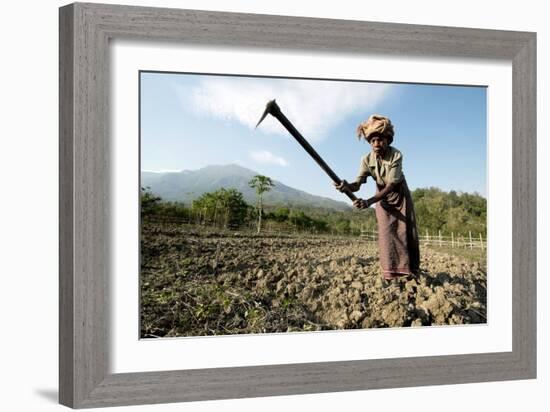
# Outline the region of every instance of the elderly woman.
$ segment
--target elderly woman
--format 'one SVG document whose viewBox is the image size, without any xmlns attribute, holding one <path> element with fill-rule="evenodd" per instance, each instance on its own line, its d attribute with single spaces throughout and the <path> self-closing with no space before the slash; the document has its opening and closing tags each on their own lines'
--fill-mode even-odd
<svg viewBox="0 0 550 412">
<path fill-rule="evenodd" d="M 349 183 L 345 181 L 335 187 L 341 192 L 349 190 L 355 193 L 370 175 L 375 180 L 377 187 L 376 195 L 366 200 L 358 199 L 352 203 L 357 208 L 364 209 L 376 203 L 375 212 L 378 228 L 378 241 L 380 262 L 384 278 L 388 280 L 404 277 L 411 277 L 418 274 L 419 266 L 419 248 L 418 235 L 413 201 L 402 170 L 402 153 L 392 146 L 394 131 L 391 121 L 387 117 L 379 115 L 372 115 L 367 121 L 360 124 L 357 129 L 357 135 L 359 139 L 364 138 L 371 146 L 371 152 L 364 156 L 361 160 L 359 172 L 355 182 Z"/>
</svg>

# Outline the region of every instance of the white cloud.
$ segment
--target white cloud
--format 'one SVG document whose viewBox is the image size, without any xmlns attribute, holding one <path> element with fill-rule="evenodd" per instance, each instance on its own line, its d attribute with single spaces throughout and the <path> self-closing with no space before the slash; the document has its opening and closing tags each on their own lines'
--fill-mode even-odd
<svg viewBox="0 0 550 412">
<path fill-rule="evenodd" d="M 368 112 L 388 94 L 392 85 L 375 83 L 310 80 L 279 80 L 273 79 L 206 77 L 200 80 L 198 85 L 189 90 L 181 87 L 177 90 L 185 108 L 193 107 L 198 112 L 220 119 L 239 122 L 253 130 L 268 101 L 275 98 L 285 115 L 308 140 L 318 141 L 327 136 L 327 132 L 343 120 L 347 116 L 357 111 Z M 288 137 L 288 133 L 278 121 L 271 116 L 267 116 L 259 127 L 260 132 L 280 134 Z"/>
<path fill-rule="evenodd" d="M 266 150 L 256 151 L 249 153 L 250 157 L 255 161 L 262 164 L 273 164 L 283 166 L 287 166 L 288 162 L 284 158 L 276 156 L 270 152 Z"/>
</svg>

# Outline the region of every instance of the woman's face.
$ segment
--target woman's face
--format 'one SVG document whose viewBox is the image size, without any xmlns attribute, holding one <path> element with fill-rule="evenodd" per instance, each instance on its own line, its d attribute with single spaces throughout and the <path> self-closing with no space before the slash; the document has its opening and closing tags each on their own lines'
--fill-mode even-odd
<svg viewBox="0 0 550 412">
<path fill-rule="evenodd" d="M 388 146 L 388 141 L 386 137 L 380 135 L 376 135 L 372 137 L 371 136 L 370 143 L 372 150 L 375 154 L 383 156 Z"/>
</svg>

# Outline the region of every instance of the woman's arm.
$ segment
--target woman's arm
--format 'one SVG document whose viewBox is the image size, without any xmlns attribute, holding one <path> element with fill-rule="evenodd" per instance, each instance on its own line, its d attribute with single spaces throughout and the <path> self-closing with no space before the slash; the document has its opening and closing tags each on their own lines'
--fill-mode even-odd
<svg viewBox="0 0 550 412">
<path fill-rule="evenodd" d="M 366 200 L 368 202 L 369 206 L 383 199 L 389 192 L 393 191 L 396 185 L 396 183 L 387 183 L 385 187 L 373 196 L 370 198 Z"/>
<path fill-rule="evenodd" d="M 362 209 L 370 207 L 373 204 L 381 200 L 390 192 L 396 187 L 396 183 L 387 183 L 386 186 L 372 197 L 366 200 L 362 199 L 358 199 L 352 203 L 357 208 Z"/>
<path fill-rule="evenodd" d="M 334 185 L 338 191 L 342 192 L 343 193 L 347 191 L 348 190 L 352 192 L 356 192 L 359 190 L 362 183 L 358 181 L 353 182 L 349 183 L 345 180 L 342 180 L 340 184 L 338 184 L 334 183 Z"/>
</svg>

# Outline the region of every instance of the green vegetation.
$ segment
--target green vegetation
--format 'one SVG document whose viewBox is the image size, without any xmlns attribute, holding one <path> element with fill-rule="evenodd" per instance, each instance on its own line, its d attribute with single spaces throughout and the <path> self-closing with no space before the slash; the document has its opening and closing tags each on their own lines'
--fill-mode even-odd
<svg viewBox="0 0 550 412">
<path fill-rule="evenodd" d="M 439 230 L 444 233 L 463 233 L 465 234 L 469 232 L 486 234 L 487 222 L 487 200 L 478 194 L 463 193 L 459 194 L 455 191 L 445 192 L 440 189 L 431 187 L 426 189 L 417 189 L 412 192 L 412 195 L 416 213 L 418 226 L 421 233 L 427 230 L 431 233 L 437 233 Z"/>
<path fill-rule="evenodd" d="M 260 233 L 261 229 L 262 216 L 263 212 L 263 193 L 270 191 L 274 184 L 270 178 L 266 176 L 260 175 L 255 175 L 248 183 L 250 187 L 255 189 L 258 198 L 257 205 L 258 222 L 257 229 L 257 233 Z"/>
<path fill-rule="evenodd" d="M 376 220 L 373 208 L 362 210 L 337 211 L 325 208 L 296 206 L 272 206 L 263 204 L 262 195 L 274 185 L 268 177 L 269 182 L 254 178 L 248 183 L 257 188 L 258 204 L 254 207 L 246 203 L 241 192 L 233 188 L 224 188 L 204 194 L 189 207 L 180 202 L 167 202 L 151 193 L 147 188 L 142 188 L 141 199 L 141 216 L 183 220 L 200 224 L 233 229 L 241 227 L 256 225 L 258 231 L 267 225 L 273 230 L 288 231 L 300 231 L 340 235 L 359 235 L 362 229 L 376 229 Z M 478 194 L 447 192 L 437 188 L 423 188 L 412 191 L 420 234 L 426 231 L 433 233 L 440 231 L 445 234 L 451 233 L 468 235 L 469 230 L 476 234 L 481 233 L 485 238 L 487 223 L 487 200 Z"/>
<path fill-rule="evenodd" d="M 174 219 L 189 219 L 191 215 L 190 209 L 185 207 L 185 205 L 181 202 L 176 202 L 166 201 L 157 196 L 153 195 L 150 191 L 149 187 L 141 187 L 141 218 L 155 216 L 167 219 L 173 218 Z"/>
<path fill-rule="evenodd" d="M 242 194 L 233 188 L 227 189 L 222 188 L 214 192 L 205 193 L 192 203 L 192 211 L 201 216 L 202 223 L 212 223 L 216 226 L 223 226 L 224 228 L 237 227 L 244 223 L 250 211 L 250 206 L 244 200 Z"/>
<path fill-rule="evenodd" d="M 141 214 L 144 215 L 155 213 L 158 208 L 160 207 L 160 203 L 161 199 L 160 197 L 154 195 L 148 191 L 151 188 L 147 187 L 146 188 L 142 187 L 141 190 Z"/>
<path fill-rule="evenodd" d="M 301 209 L 291 209 L 287 207 L 279 207 L 266 214 L 266 220 L 273 221 L 285 225 L 290 228 L 302 231 L 311 230 L 320 233 L 326 233 L 330 232 L 330 227 L 327 221 L 319 219 L 307 214 Z"/>
</svg>

